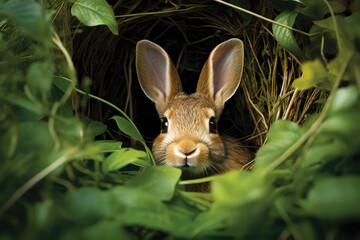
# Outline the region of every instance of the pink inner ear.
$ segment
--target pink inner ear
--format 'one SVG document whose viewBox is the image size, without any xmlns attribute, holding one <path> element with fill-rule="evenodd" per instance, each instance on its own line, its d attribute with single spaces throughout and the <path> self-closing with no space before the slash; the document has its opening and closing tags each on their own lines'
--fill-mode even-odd
<svg viewBox="0 0 360 240">
<path fill-rule="evenodd" d="M 146 69 L 146 74 L 150 74 L 147 76 L 152 79 L 153 87 L 159 91 L 162 96 L 164 101 L 165 101 L 169 92 L 169 88 L 168 84 L 169 78 L 169 62 L 168 62 L 166 54 L 154 48 L 148 48 L 146 57 L 147 63 L 143 65 Z"/>
<path fill-rule="evenodd" d="M 234 58 L 233 53 L 234 55 L 234 51 L 229 49 L 225 47 L 219 49 L 217 49 L 215 54 L 212 57 L 212 83 L 214 92 L 213 93 L 213 98 L 215 99 L 217 93 L 223 89 L 231 79 Z"/>
</svg>

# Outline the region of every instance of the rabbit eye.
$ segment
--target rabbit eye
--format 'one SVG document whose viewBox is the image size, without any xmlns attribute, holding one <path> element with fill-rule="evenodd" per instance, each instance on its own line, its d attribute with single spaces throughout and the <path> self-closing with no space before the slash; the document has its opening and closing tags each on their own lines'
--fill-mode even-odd
<svg viewBox="0 0 360 240">
<path fill-rule="evenodd" d="M 217 126 L 216 119 L 215 117 L 211 117 L 209 121 L 209 127 L 210 133 L 212 133 L 216 134 L 217 132 Z"/>
<path fill-rule="evenodd" d="M 168 121 L 166 117 L 164 117 L 163 119 L 162 117 L 161 126 L 161 133 L 167 133 L 168 131 L 168 125 L 169 125 Z"/>
</svg>

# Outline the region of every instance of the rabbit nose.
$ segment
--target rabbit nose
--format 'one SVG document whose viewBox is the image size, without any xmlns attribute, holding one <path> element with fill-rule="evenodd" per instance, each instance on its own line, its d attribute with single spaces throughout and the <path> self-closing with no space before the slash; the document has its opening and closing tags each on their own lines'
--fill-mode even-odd
<svg viewBox="0 0 360 240">
<path fill-rule="evenodd" d="M 186 151 L 182 150 L 178 145 L 176 148 L 175 146 L 175 154 L 180 157 L 183 158 L 191 158 L 197 156 L 199 153 L 199 149 L 197 148 L 191 149 L 193 150 Z"/>
<path fill-rule="evenodd" d="M 186 152 L 182 151 L 179 147 L 179 151 L 186 156 L 189 156 L 193 154 L 197 149 L 197 148 L 194 149 L 188 152 Z"/>
</svg>

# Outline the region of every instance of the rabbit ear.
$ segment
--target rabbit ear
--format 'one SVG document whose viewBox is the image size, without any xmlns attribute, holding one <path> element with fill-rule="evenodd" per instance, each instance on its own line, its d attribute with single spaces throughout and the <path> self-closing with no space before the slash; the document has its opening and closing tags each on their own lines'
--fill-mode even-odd
<svg viewBox="0 0 360 240">
<path fill-rule="evenodd" d="M 201 72 L 197 88 L 197 92 L 202 93 L 212 100 L 215 104 L 217 117 L 219 117 L 223 109 L 225 103 L 236 91 L 240 83 L 243 69 L 244 55 L 243 43 L 240 39 L 233 38 L 218 45 L 211 53 Z"/>
<path fill-rule="evenodd" d="M 181 80 L 171 60 L 165 50 L 158 45 L 148 40 L 140 40 L 136 46 L 136 68 L 139 81 L 142 89 L 148 98 L 155 102 L 158 113 L 162 116 L 169 100 L 174 97 L 177 93 L 182 92 Z"/>
</svg>

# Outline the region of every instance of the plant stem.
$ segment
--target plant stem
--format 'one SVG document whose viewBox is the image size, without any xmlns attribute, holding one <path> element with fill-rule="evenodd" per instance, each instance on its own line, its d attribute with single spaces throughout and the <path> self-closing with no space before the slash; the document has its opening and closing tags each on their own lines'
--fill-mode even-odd
<svg viewBox="0 0 360 240">
<path fill-rule="evenodd" d="M 70 79 L 70 84 L 59 101 L 57 101 L 54 103 L 50 112 L 50 113 L 48 122 L 50 134 L 51 132 L 55 143 L 54 147 L 54 151 L 57 151 L 60 147 L 60 142 L 58 139 L 55 129 L 55 118 L 57 111 L 61 105 L 63 105 L 71 95 L 76 85 L 77 81 L 75 68 L 72 61 L 71 56 L 62 43 L 59 37 L 55 31 L 52 40 L 54 43 L 61 51 L 65 57 L 67 63 L 68 63 Z"/>
<path fill-rule="evenodd" d="M 285 221 L 289 228 L 289 230 L 293 236 L 295 240 L 300 240 L 301 238 L 301 237 L 294 226 L 294 225 L 291 219 L 279 201 L 280 200 L 276 200 L 274 203 L 275 207 L 277 210 L 282 219 Z"/>
</svg>

